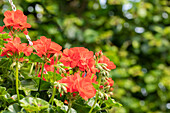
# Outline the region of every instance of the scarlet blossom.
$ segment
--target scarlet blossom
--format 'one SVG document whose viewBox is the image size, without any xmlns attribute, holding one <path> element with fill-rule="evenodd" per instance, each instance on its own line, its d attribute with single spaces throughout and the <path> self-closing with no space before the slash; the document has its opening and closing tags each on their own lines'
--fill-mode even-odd
<svg viewBox="0 0 170 113">
<path fill-rule="evenodd" d="M 74 86 L 76 85 L 75 82 L 80 80 L 81 79 L 82 79 L 79 74 L 75 73 L 74 75 L 69 75 L 71 76 L 64 77 L 60 80 L 57 82 L 64 83 L 67 85 L 66 89 L 67 87 L 67 92 L 72 92 L 70 93 L 77 92 L 78 92 L 77 88 Z"/>
<path fill-rule="evenodd" d="M 19 54 L 22 52 L 27 56 L 28 56 L 32 53 L 33 49 L 29 46 L 28 47 L 26 43 L 21 43 L 21 42 L 20 38 L 16 37 L 14 40 L 10 41 L 9 40 L 7 44 L 4 44 L 5 47 L 1 49 L 3 50 L 1 56 L 7 55 L 8 57 L 9 54 L 12 55 L 16 53 Z"/>
<path fill-rule="evenodd" d="M 36 54 L 41 57 L 42 57 L 42 55 L 46 56 L 50 53 L 54 54 L 57 53 L 62 53 L 59 51 L 63 48 L 61 46 L 56 43 L 52 42 L 51 43 L 51 39 L 47 39 L 45 36 L 41 36 L 43 37 L 39 37 L 41 38 L 36 41 L 33 41 L 33 46 L 37 52 Z"/>
<path fill-rule="evenodd" d="M 111 69 L 115 69 L 116 67 L 116 66 L 112 61 L 111 63 L 110 59 L 103 55 L 99 60 L 98 63 L 103 63 L 107 64 L 106 68 Z"/>
<path fill-rule="evenodd" d="M 77 84 L 76 86 L 78 90 L 80 96 L 87 101 L 88 99 L 94 97 L 96 93 L 96 89 L 94 88 L 92 84 L 92 80 L 88 77 L 84 77 L 86 78 L 81 79 Z"/>
<path fill-rule="evenodd" d="M 78 67 L 80 67 L 78 68 L 82 71 L 90 71 L 94 73 L 96 72 L 95 63 L 94 57 L 93 56 L 93 52 L 83 47 L 76 47 L 72 48 L 68 49 L 68 48 L 64 50 L 61 58 L 60 61 L 61 62 L 66 66 L 70 66 L 71 68 Z"/>
<path fill-rule="evenodd" d="M 108 78 L 106 83 L 105 84 L 105 85 L 109 85 L 111 88 L 113 86 L 114 82 L 112 79 L 113 78 Z"/>
<path fill-rule="evenodd" d="M 14 11 L 5 11 L 4 15 L 5 17 L 3 21 L 4 21 L 6 27 L 14 27 L 12 28 L 17 30 L 18 29 L 23 30 L 24 29 L 31 28 L 31 25 L 27 23 L 27 16 L 24 15 L 22 11 L 18 10 Z"/>
<path fill-rule="evenodd" d="M 96 93 L 96 89 L 93 87 L 91 78 L 89 77 L 80 77 L 80 72 L 76 73 L 73 75 L 69 75 L 71 76 L 64 77 L 60 80 L 57 82 L 64 83 L 67 85 L 66 89 L 67 87 L 67 92 L 72 92 L 70 93 L 77 92 L 78 92 L 81 97 L 87 101 L 88 99 L 94 97 Z"/>
</svg>

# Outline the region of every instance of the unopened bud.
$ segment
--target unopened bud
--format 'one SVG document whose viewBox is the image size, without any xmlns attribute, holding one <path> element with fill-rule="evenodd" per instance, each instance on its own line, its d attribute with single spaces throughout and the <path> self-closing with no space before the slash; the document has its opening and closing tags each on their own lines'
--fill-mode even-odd
<svg viewBox="0 0 170 113">
<path fill-rule="evenodd" d="M 111 71 L 105 66 L 103 66 L 103 69 L 109 72 Z"/>
<path fill-rule="evenodd" d="M 67 93 L 67 88 L 63 85 L 61 86 L 64 92 Z"/>
<path fill-rule="evenodd" d="M 95 53 L 96 58 L 97 57 L 101 57 L 103 54 L 101 50 L 100 51 Z"/>
<path fill-rule="evenodd" d="M 109 92 L 109 93 L 112 97 L 113 93 L 113 92 Z"/>
<path fill-rule="evenodd" d="M 54 63 L 56 61 L 58 56 L 56 55 L 58 54 L 54 54 Z"/>
<path fill-rule="evenodd" d="M 99 92 L 99 97 L 102 98 L 104 97 L 102 96 L 104 96 L 102 92 Z"/>
<path fill-rule="evenodd" d="M 98 66 L 99 70 L 103 70 L 103 69 L 99 64 Z"/>
<path fill-rule="evenodd" d="M 114 88 L 111 87 L 109 90 L 110 92 L 113 91 Z"/>
<path fill-rule="evenodd" d="M 62 68 L 61 69 L 62 73 L 66 73 L 66 70 Z"/>
<path fill-rule="evenodd" d="M 104 95 L 104 96 L 106 100 L 108 100 L 108 96 L 105 92 Z"/>
<path fill-rule="evenodd" d="M 101 84 L 99 88 L 102 89 L 105 87 L 102 85 Z"/>
</svg>

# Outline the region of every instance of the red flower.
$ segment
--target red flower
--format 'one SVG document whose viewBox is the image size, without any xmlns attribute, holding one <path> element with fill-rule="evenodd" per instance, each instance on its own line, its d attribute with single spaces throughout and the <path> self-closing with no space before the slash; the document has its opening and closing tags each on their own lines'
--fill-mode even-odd
<svg viewBox="0 0 170 113">
<path fill-rule="evenodd" d="M 12 27 L 12 25 L 14 29 L 18 29 L 23 30 L 25 27 L 26 29 L 31 27 L 31 25 L 27 23 L 27 16 L 24 15 L 22 11 L 18 10 L 14 11 L 6 11 L 4 14 L 5 17 L 3 21 L 4 21 L 6 27 Z"/>
<path fill-rule="evenodd" d="M 78 82 L 76 85 L 76 86 L 81 97 L 87 101 L 88 99 L 94 97 L 96 93 L 96 89 L 94 88 L 92 84 L 92 80 L 88 77 L 86 77 L 84 78 L 79 81 Z"/>
<path fill-rule="evenodd" d="M 41 57 L 43 56 L 41 55 L 43 55 L 47 56 L 49 52 L 50 53 L 54 53 L 52 54 L 56 53 L 60 53 L 60 49 L 61 51 L 62 47 L 56 43 L 52 42 L 51 43 L 51 39 L 47 39 L 45 36 L 41 36 L 43 37 L 39 37 L 41 38 L 36 41 L 33 41 L 33 47 L 36 49 L 37 53 L 36 54 Z"/>
<path fill-rule="evenodd" d="M 67 84 L 67 91 L 72 93 L 75 92 L 79 92 L 80 96 L 87 101 L 88 99 L 94 97 L 96 93 L 96 89 L 93 87 L 91 78 L 89 77 L 80 77 L 80 72 L 76 73 L 73 75 L 69 75 L 71 76 L 64 77 L 60 80 L 58 82 Z"/>
<path fill-rule="evenodd" d="M 111 63 L 110 59 L 103 55 L 99 60 L 98 63 L 103 63 L 107 64 L 106 68 L 111 69 L 115 69 L 116 67 L 116 66 L 112 61 Z"/>
<path fill-rule="evenodd" d="M 65 49 L 63 52 L 63 54 L 60 60 L 65 66 L 70 66 L 71 68 L 78 67 L 80 67 L 78 68 L 82 71 L 90 71 L 95 72 L 95 63 L 93 55 L 93 52 L 83 47 L 73 47 L 75 48 Z"/>
<path fill-rule="evenodd" d="M 113 78 L 108 78 L 106 83 L 105 84 L 105 85 L 109 85 L 111 88 L 113 86 L 114 82 L 112 79 Z"/>
<path fill-rule="evenodd" d="M 18 28 L 22 30 L 25 28 L 30 28 L 31 26 L 31 25 L 27 23 L 27 16 L 24 15 L 22 11 L 18 10 L 16 11 L 6 11 L 4 14 L 5 17 L 3 21 L 4 21 L 6 27 L 11 27 L 12 25 L 14 29 L 18 29 Z"/>
<path fill-rule="evenodd" d="M 64 77 L 60 80 L 57 82 L 64 83 L 67 85 L 66 89 L 67 87 L 67 92 L 72 92 L 70 93 L 77 92 L 78 91 L 76 87 L 75 88 L 76 84 L 75 85 L 76 81 L 80 80 L 81 79 L 82 79 L 79 74 L 75 73 L 74 75 L 69 75 L 71 76 Z"/>
<path fill-rule="evenodd" d="M 7 55 L 8 57 L 8 54 L 12 55 L 16 53 L 19 54 L 22 52 L 24 52 L 25 55 L 28 56 L 32 53 L 33 49 L 29 46 L 28 47 L 26 43 L 21 43 L 21 42 L 20 38 L 16 37 L 14 40 L 10 41 L 9 40 L 7 44 L 4 44 L 5 48 L 1 48 L 3 49 L 1 56 Z"/>
</svg>

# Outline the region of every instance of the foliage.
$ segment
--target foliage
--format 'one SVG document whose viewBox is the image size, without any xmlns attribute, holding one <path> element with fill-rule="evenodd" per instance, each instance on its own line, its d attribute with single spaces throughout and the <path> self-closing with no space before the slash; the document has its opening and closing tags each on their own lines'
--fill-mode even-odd
<svg viewBox="0 0 170 113">
<path fill-rule="evenodd" d="M 170 9 L 168 0 L 102 0 L 108 2 L 101 2 L 93 0 L 45 0 L 14 0 L 14 2 L 19 9 L 23 10 L 24 14 L 28 15 L 28 20 L 32 27 L 29 31 L 29 34 L 34 41 L 38 37 L 43 35 L 50 38 L 64 47 L 67 48 L 78 46 L 83 46 L 95 51 L 104 50 L 104 54 L 112 60 L 116 65 L 118 69 L 111 71 L 111 75 L 116 84 L 113 97 L 125 106 L 119 108 L 115 108 L 110 112 L 124 113 L 139 112 L 143 113 L 148 112 L 169 112 L 170 108 L 169 106 L 170 96 L 170 71 L 170 42 L 169 44 L 170 37 Z M 8 2 L 0 1 L 0 11 L 3 12 L 8 9 L 10 9 Z M 12 77 L 10 78 L 0 79 L 0 84 L 4 86 L 4 83 L 6 83 L 7 79 L 13 79 Z M 3 14 L 0 15 L 0 25 L 3 25 Z M 12 61 L 9 61 L 3 65 L 10 65 Z M 4 73 L 2 68 L 1 66 L 1 73 Z M 25 38 L 21 39 L 26 42 Z M 9 72 L 6 74 L 13 73 L 14 72 Z M 14 90 L 8 90 L 11 92 Z"/>
</svg>

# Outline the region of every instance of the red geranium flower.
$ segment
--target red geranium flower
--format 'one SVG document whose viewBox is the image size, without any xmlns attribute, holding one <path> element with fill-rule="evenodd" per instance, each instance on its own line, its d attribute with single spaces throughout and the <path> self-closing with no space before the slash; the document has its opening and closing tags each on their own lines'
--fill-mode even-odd
<svg viewBox="0 0 170 113">
<path fill-rule="evenodd" d="M 75 48 L 65 49 L 63 52 L 63 54 L 60 60 L 65 66 L 70 66 L 71 68 L 78 67 L 80 67 L 78 68 L 82 71 L 89 71 L 89 70 L 95 73 L 95 61 L 93 56 L 93 52 L 83 47 L 73 47 Z"/>
<path fill-rule="evenodd" d="M 4 21 L 6 27 L 12 27 L 12 25 L 14 29 L 18 29 L 23 30 L 25 27 L 26 29 L 31 27 L 31 25 L 27 23 L 27 16 L 24 15 L 22 11 L 18 10 L 14 11 L 6 11 L 4 14 L 5 17 L 3 21 Z"/>
<path fill-rule="evenodd" d="M 103 55 L 99 60 L 98 63 L 103 63 L 107 64 L 106 68 L 111 69 L 115 69 L 116 67 L 116 66 L 112 61 L 111 63 L 110 59 Z"/>
<path fill-rule="evenodd" d="M 61 46 L 56 43 L 52 42 L 51 43 L 51 39 L 47 39 L 45 36 L 41 36 L 43 37 L 39 37 L 41 38 L 36 41 L 33 41 L 33 46 L 37 52 L 36 54 L 41 57 L 43 56 L 41 55 L 47 56 L 49 52 L 50 53 L 54 53 L 52 54 L 59 53 L 61 52 L 59 51 L 63 48 Z"/>
<path fill-rule="evenodd" d="M 71 76 L 64 77 L 60 80 L 58 82 L 67 84 L 67 92 L 71 92 L 71 93 L 75 92 L 79 92 L 80 96 L 87 101 L 88 99 L 94 97 L 96 93 L 96 89 L 93 87 L 92 82 L 93 82 L 90 77 L 87 77 L 89 76 L 82 78 L 84 77 L 80 77 L 80 72 L 76 73 L 73 75 L 69 75 Z"/>
<path fill-rule="evenodd" d="M 4 44 L 5 48 L 1 48 L 3 49 L 1 56 L 7 55 L 8 57 L 8 54 L 12 55 L 16 53 L 19 54 L 22 52 L 24 52 L 25 55 L 28 56 L 32 53 L 33 49 L 29 46 L 28 47 L 26 43 L 21 43 L 21 42 L 20 38 L 16 37 L 14 40 L 10 41 L 9 40 L 7 44 Z"/>
<path fill-rule="evenodd" d="M 70 93 L 77 92 L 78 91 L 76 87 L 75 86 L 75 82 L 78 80 L 83 79 L 79 76 L 81 75 L 76 74 L 72 75 L 69 76 L 65 77 L 64 77 L 60 80 L 57 82 L 64 83 L 67 85 L 66 89 L 67 87 L 67 92 L 72 92 Z"/>
<path fill-rule="evenodd" d="M 96 93 L 96 89 L 94 88 L 92 84 L 92 80 L 88 77 L 86 77 L 82 79 L 76 83 L 76 86 L 81 97 L 87 101 L 88 99 L 94 97 Z"/>
</svg>

